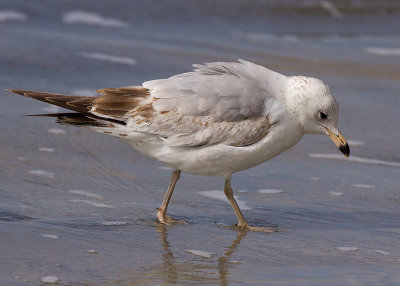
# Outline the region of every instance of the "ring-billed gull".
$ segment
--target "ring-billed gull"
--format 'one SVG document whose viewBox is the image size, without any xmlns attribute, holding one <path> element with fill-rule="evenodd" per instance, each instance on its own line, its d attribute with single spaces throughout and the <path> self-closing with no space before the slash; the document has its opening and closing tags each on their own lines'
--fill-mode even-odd
<svg viewBox="0 0 400 286">
<path fill-rule="evenodd" d="M 239 62 L 219 62 L 196 65 L 193 71 L 173 76 L 169 78 L 144 82 L 141 86 L 134 86 L 118 88 L 105 88 L 97 91 L 102 95 L 98 97 L 73 96 L 13 89 L 9 91 L 75 111 L 74 113 L 59 113 L 46 115 L 57 117 L 58 123 L 85 127 L 121 138 L 142 153 L 174 167 L 166 195 L 158 211 L 157 216 L 160 223 L 170 224 L 176 221 L 165 214 L 176 183 L 182 171 L 193 174 L 212 176 L 221 176 L 225 178 L 224 191 L 238 218 L 238 227 L 265 232 L 275 231 L 275 228 L 252 227 L 248 224 L 234 198 L 231 186 L 231 175 L 236 172 L 250 168 L 266 161 L 295 145 L 307 133 L 328 135 L 343 154 L 348 158 L 350 150 L 347 142 L 337 128 L 338 116 L 338 105 L 327 85 L 315 78 L 299 76 L 288 77 L 247 61 L 239 60 Z"/>
</svg>

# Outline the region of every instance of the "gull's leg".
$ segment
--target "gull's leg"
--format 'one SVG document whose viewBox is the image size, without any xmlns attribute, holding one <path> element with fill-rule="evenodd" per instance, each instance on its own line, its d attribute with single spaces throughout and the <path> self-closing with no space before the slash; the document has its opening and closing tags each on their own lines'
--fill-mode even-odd
<svg viewBox="0 0 400 286">
<path fill-rule="evenodd" d="M 225 179 L 224 190 L 224 192 L 227 198 L 231 204 L 237 216 L 238 220 L 238 227 L 254 231 L 269 232 L 275 232 L 276 230 L 275 228 L 269 227 L 254 227 L 249 225 L 245 219 L 235 199 L 234 200 L 233 192 L 231 188 L 231 176 L 230 176 Z"/>
<path fill-rule="evenodd" d="M 224 192 L 227 198 L 231 204 L 233 208 L 238 219 L 238 226 L 242 228 L 248 228 L 248 226 L 249 226 L 242 213 L 235 199 L 234 200 L 233 192 L 231 188 L 231 178 L 229 175 L 229 177 L 225 179 L 224 190 Z"/>
<path fill-rule="evenodd" d="M 169 203 L 176 184 L 176 183 L 180 177 L 181 170 L 174 170 L 172 173 L 167 192 L 161 205 L 158 209 L 157 216 L 160 223 L 164 224 L 168 224 L 168 225 L 174 222 L 180 222 L 177 220 L 175 220 L 168 216 L 166 214 L 168 206 Z"/>
</svg>

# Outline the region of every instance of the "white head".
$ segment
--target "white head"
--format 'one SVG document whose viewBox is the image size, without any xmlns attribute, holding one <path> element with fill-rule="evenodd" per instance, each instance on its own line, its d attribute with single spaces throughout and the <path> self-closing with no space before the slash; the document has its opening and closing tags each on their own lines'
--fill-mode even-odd
<svg viewBox="0 0 400 286">
<path fill-rule="evenodd" d="M 315 134 L 325 134 L 329 136 L 340 150 L 342 152 L 348 157 L 350 151 L 347 143 L 345 139 L 338 129 L 338 104 L 335 99 L 331 94 L 328 86 L 321 81 L 315 78 L 296 76 L 292 77 L 288 77 L 288 83 L 285 95 L 286 99 L 286 104 L 290 113 L 298 120 L 300 125 L 304 131 L 304 133 Z"/>
</svg>

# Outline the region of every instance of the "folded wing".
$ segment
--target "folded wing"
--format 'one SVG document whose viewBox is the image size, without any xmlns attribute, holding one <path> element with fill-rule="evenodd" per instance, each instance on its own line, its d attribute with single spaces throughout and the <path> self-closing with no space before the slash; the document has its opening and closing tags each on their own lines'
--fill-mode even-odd
<svg viewBox="0 0 400 286">
<path fill-rule="evenodd" d="M 62 115 L 57 115 L 59 122 L 63 123 L 83 126 L 87 125 L 102 128 L 108 122 L 125 125 L 133 132 L 140 132 L 158 136 L 170 146 L 193 146 L 223 144 L 234 146 L 247 146 L 257 142 L 267 135 L 272 125 L 268 109 L 277 99 L 270 82 L 272 77 L 281 81 L 283 76 L 260 66 L 243 61 L 236 63 L 210 63 L 203 65 L 195 65 L 195 71 L 177 75 L 166 79 L 156 80 L 143 83 L 143 87 L 106 88 L 97 91 L 102 95 L 98 97 L 72 96 L 22 90 L 11 90 L 9 91 L 78 112 L 78 114 L 67 113 Z"/>
<path fill-rule="evenodd" d="M 167 79 L 144 82 L 143 86 L 149 89 L 153 100 L 152 105 L 156 113 L 151 124 L 144 124 L 140 127 L 147 132 L 154 131 L 166 138 L 167 144 L 175 146 L 187 146 L 210 145 L 221 143 L 234 146 L 247 146 L 257 142 L 267 135 L 273 123 L 267 109 L 279 101 L 272 82 L 285 80 L 284 76 L 252 63 L 240 60 L 238 62 L 226 62 L 208 63 L 204 65 L 194 65 L 195 71 L 176 75 Z"/>
</svg>

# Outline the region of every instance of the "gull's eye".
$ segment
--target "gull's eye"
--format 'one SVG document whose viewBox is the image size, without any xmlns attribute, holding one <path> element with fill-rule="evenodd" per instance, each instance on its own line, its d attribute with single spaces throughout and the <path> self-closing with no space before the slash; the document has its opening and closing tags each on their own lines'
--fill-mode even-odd
<svg viewBox="0 0 400 286">
<path fill-rule="evenodd" d="M 321 119 L 327 119 L 327 117 L 328 117 L 326 113 L 322 112 L 320 112 L 319 115 Z"/>
</svg>

